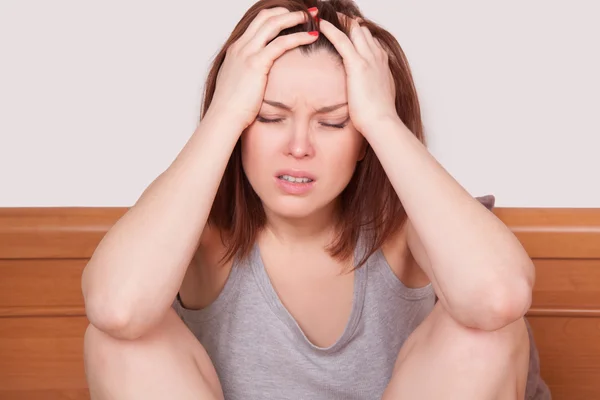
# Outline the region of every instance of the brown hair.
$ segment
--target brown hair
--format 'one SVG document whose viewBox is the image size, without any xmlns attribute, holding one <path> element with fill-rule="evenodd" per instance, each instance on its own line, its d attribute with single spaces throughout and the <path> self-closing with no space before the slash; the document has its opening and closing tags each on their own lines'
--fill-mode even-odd
<svg viewBox="0 0 600 400">
<path fill-rule="evenodd" d="M 404 225 L 407 217 L 403 207 L 384 170 L 372 149 L 368 147 L 364 159 L 359 162 L 352 178 L 340 195 L 340 215 L 336 238 L 328 248 L 329 253 L 340 261 L 348 259 L 352 255 L 360 234 L 364 234 L 365 256 L 356 264 L 361 266 L 391 235 Z M 215 91 L 217 74 L 225 58 L 227 49 L 238 40 L 261 10 L 276 7 L 284 7 L 291 11 L 304 11 L 308 14 L 308 7 L 319 7 L 319 17 L 330 22 L 344 33 L 349 34 L 349 27 L 338 18 L 337 12 L 363 19 L 362 26 L 366 26 L 389 54 L 389 65 L 394 79 L 396 94 L 395 106 L 401 120 L 421 142 L 425 143 L 418 97 L 407 60 L 399 44 L 392 34 L 363 16 L 355 3 L 350 0 L 260 0 L 249 9 L 239 22 L 214 60 L 207 78 L 202 109 L 202 117 L 209 107 Z M 266 216 L 260 199 L 245 176 L 242 166 L 240 141 L 238 141 L 228 163 L 211 209 L 207 223 L 219 229 L 227 251 L 224 259 L 229 260 L 234 256 L 247 257 L 259 232 L 266 222 Z M 315 42 L 298 48 L 305 54 L 320 49 L 326 49 L 339 56 L 331 42 L 322 34 Z M 309 16 L 307 23 L 283 30 L 278 36 L 303 31 L 319 30 L 318 23 Z"/>
</svg>

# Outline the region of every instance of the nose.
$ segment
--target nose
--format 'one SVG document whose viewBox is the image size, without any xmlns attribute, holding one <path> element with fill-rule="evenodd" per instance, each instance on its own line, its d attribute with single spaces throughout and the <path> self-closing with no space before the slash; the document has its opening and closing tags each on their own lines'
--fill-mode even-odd
<svg viewBox="0 0 600 400">
<path fill-rule="evenodd" d="M 314 156 L 314 147 L 312 141 L 312 135 L 309 128 L 309 125 L 304 123 L 298 123 L 293 126 L 288 145 L 288 154 L 299 159 L 310 157 Z"/>
</svg>

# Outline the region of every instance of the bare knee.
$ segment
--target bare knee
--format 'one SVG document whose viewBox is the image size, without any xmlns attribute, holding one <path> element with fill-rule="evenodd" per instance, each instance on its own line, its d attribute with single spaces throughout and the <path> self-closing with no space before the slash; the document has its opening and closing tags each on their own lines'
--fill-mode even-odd
<svg viewBox="0 0 600 400">
<path fill-rule="evenodd" d="M 457 323 L 446 313 L 440 324 L 445 328 L 432 335 L 447 335 L 445 353 L 449 360 L 453 360 L 457 373 L 463 373 L 467 379 L 479 380 L 481 385 L 488 385 L 488 388 L 481 387 L 481 393 L 489 393 L 489 398 L 500 399 L 524 399 L 529 363 L 529 339 L 526 324 L 522 318 L 496 331 L 484 331 L 465 327 Z M 438 338 L 437 341 L 444 343 L 442 338 Z"/>
<path fill-rule="evenodd" d="M 119 362 L 122 355 L 120 351 L 128 349 L 123 342 L 123 340 L 117 339 L 100 330 L 90 323 L 87 328 L 84 335 L 84 365 L 88 378 L 104 371 L 110 370 L 111 364 Z"/>
<path fill-rule="evenodd" d="M 529 349 L 529 341 L 526 324 L 522 318 L 496 331 L 484 331 L 465 327 L 458 323 L 446 312 L 442 310 L 441 314 L 428 333 L 428 339 L 441 345 L 447 344 L 446 352 L 460 361 L 467 363 L 480 363 L 489 367 L 495 366 L 499 368 L 506 366 L 512 366 L 516 364 L 523 364 L 524 358 L 528 361 Z"/>
<path fill-rule="evenodd" d="M 92 399 L 117 398 L 161 398 L 161 393 L 173 393 L 177 390 L 187 393 L 206 393 L 205 398 L 223 398 L 217 375 L 205 350 L 172 309 L 166 313 L 164 321 L 146 334 L 134 340 L 120 339 L 113 337 L 90 324 L 84 334 L 84 365 Z M 117 392 L 121 396 L 113 396 Z M 180 398 L 188 398 L 181 395 Z"/>
<path fill-rule="evenodd" d="M 172 317 L 167 315 L 165 323 L 159 324 L 156 328 L 139 338 L 134 340 L 116 338 L 92 325 L 94 324 L 89 324 L 84 335 L 84 356 L 86 367 L 103 368 L 115 363 L 122 365 L 137 361 L 137 356 L 150 351 L 165 351 L 174 344 L 177 339 L 174 335 L 177 334 L 170 325 L 168 320 Z"/>
<path fill-rule="evenodd" d="M 412 334 L 401 349 L 391 381 L 386 392 L 386 399 L 408 399 L 412 398 L 431 399 L 443 398 L 452 399 L 522 399 L 524 395 L 529 361 L 529 340 L 525 322 L 521 319 L 497 331 L 485 331 L 468 328 L 458 323 L 438 304 L 427 318 Z"/>
</svg>

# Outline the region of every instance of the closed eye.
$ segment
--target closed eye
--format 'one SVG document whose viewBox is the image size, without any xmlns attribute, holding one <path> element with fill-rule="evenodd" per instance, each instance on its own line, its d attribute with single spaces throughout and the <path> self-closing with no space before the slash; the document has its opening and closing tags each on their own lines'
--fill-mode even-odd
<svg viewBox="0 0 600 400">
<path fill-rule="evenodd" d="M 256 120 L 263 123 L 278 123 L 282 121 L 284 119 L 278 118 L 280 119 L 267 119 L 260 116 L 257 116 Z"/>
<path fill-rule="evenodd" d="M 341 124 L 333 124 L 321 123 L 321 125 L 328 127 L 330 127 L 338 129 L 343 129 L 347 124 L 347 122 L 345 122 Z"/>
<path fill-rule="evenodd" d="M 263 117 L 259 116 L 257 116 L 256 120 L 262 123 L 279 123 L 283 121 L 283 119 L 282 118 L 274 119 L 267 119 Z M 341 129 L 345 128 L 348 122 L 349 121 L 346 121 L 340 124 L 337 124 L 319 123 L 323 126 L 332 128 Z"/>
</svg>

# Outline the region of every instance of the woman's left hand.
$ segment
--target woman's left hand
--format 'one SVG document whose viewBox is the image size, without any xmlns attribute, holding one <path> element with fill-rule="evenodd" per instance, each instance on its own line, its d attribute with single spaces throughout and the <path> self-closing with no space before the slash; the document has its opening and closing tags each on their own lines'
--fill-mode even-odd
<svg viewBox="0 0 600 400">
<path fill-rule="evenodd" d="M 352 122 L 356 129 L 364 135 L 378 123 L 389 118 L 399 119 L 395 106 L 395 87 L 388 61 L 388 53 L 372 35 L 366 27 L 361 27 L 358 21 L 346 15 L 338 13 L 340 18 L 347 18 L 351 24 L 351 29 L 349 37 L 326 20 L 320 20 L 320 30 L 334 46 L 342 57 L 347 77 L 347 84 L 349 115 Z"/>
</svg>

